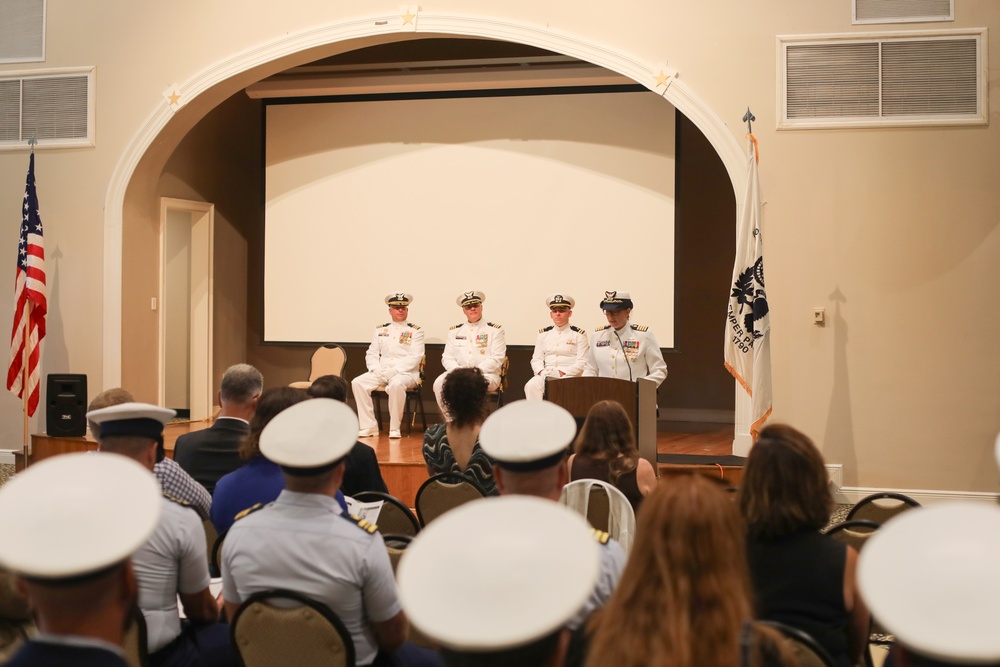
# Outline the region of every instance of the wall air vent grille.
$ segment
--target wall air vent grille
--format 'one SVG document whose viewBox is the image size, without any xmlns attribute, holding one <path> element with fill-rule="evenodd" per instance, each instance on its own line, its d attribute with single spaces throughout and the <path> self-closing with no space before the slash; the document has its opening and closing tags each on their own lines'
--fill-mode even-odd
<svg viewBox="0 0 1000 667">
<path fill-rule="evenodd" d="M 954 20 L 954 5 L 953 0 L 855 0 L 853 8 L 853 24 L 861 24 L 950 21 Z"/>
<path fill-rule="evenodd" d="M 93 146 L 93 68 L 82 71 L 20 76 L 13 78 L 0 78 L 0 149 L 24 149 L 29 138 L 36 137 L 40 149 L 49 146 Z"/>
</svg>

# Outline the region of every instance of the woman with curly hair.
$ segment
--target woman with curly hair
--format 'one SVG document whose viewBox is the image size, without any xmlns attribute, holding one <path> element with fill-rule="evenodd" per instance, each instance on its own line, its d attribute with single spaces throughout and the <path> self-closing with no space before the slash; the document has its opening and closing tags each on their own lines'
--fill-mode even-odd
<svg viewBox="0 0 1000 667">
<path fill-rule="evenodd" d="M 592 406 L 574 445 L 574 454 L 569 457 L 570 481 L 581 479 L 595 479 L 612 484 L 626 496 L 636 512 L 643 498 L 651 492 L 657 483 L 655 471 L 649 461 L 640 458 L 637 450 L 633 426 L 623 407 L 618 402 L 606 400 Z"/>
<path fill-rule="evenodd" d="M 828 652 L 838 666 L 849 667 L 859 662 L 867 642 L 870 615 L 858 591 L 855 574 L 858 554 L 854 549 L 819 532 L 827 524 L 834 505 L 823 458 L 808 436 L 788 425 L 775 424 L 764 428 L 748 457 L 739 494 L 739 507 L 747 525 L 748 559 L 760 618 L 785 623 L 808 633 Z"/>
<path fill-rule="evenodd" d="M 704 475 L 694 473 L 679 476 L 669 484 L 657 487 L 644 501 L 628 563 L 612 597 L 594 622 L 586 666 L 597 667 L 753 667 L 793 665 L 777 632 L 754 624 L 748 570 L 745 558 L 744 528 L 739 513 L 724 489 Z"/>
<path fill-rule="evenodd" d="M 450 472 L 461 474 L 482 489 L 486 495 L 498 495 L 492 472 L 492 461 L 479 446 L 478 438 L 480 429 L 487 416 L 486 398 L 488 383 L 479 368 L 459 368 L 446 375 L 442 390 L 442 403 L 450 421 L 429 427 L 425 433 L 422 451 L 429 475 Z"/>
</svg>

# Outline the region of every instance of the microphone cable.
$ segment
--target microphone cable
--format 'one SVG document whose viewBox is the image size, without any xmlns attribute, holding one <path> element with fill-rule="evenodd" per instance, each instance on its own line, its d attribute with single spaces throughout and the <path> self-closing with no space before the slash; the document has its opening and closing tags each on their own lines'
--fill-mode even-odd
<svg viewBox="0 0 1000 667">
<path fill-rule="evenodd" d="M 612 326 L 612 330 L 619 342 L 621 351 L 626 362 L 629 372 L 629 381 L 634 381 L 633 379 L 631 365 L 626 354 L 622 340 L 619 335 L 617 331 Z"/>
</svg>

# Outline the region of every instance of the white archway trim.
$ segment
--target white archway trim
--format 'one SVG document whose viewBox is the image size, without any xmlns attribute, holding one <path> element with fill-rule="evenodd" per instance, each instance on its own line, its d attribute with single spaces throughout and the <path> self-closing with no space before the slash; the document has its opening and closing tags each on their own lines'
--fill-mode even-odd
<svg viewBox="0 0 1000 667">
<path fill-rule="evenodd" d="M 520 23 L 505 19 L 418 11 L 414 17 L 408 8 L 406 17 L 397 12 L 320 26 L 285 36 L 235 54 L 202 70 L 183 83 L 172 88 L 179 97 L 188 103 L 210 88 L 234 76 L 272 61 L 309 49 L 347 40 L 411 32 L 489 38 L 530 45 L 577 58 L 619 73 L 658 93 L 683 113 L 702 131 L 722 160 L 737 194 L 745 181 L 745 154 L 724 121 L 672 72 L 668 82 L 656 79 L 663 71 L 663 65 L 642 62 L 622 52 L 545 27 Z M 103 381 L 105 387 L 119 386 L 121 380 L 122 322 L 122 248 L 123 206 L 126 189 L 141 158 L 178 107 L 164 96 L 125 149 L 112 174 L 105 204 L 103 355 Z M 749 423 L 744 423 L 750 400 L 737 394 L 737 439 L 749 430 Z M 724 313 L 720 296 L 720 349 L 723 343 Z"/>
</svg>

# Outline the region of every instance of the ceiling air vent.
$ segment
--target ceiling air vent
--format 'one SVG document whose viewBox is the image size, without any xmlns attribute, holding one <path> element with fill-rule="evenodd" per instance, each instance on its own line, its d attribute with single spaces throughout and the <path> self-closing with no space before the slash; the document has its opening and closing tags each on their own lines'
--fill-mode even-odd
<svg viewBox="0 0 1000 667">
<path fill-rule="evenodd" d="M 973 32 L 924 34 L 902 33 L 859 39 L 859 35 L 779 37 L 779 128 L 824 128 L 899 125 L 986 124 L 988 116 L 986 90 L 987 77 L 984 50 L 985 30 Z"/>
<path fill-rule="evenodd" d="M 57 146 L 93 146 L 93 67 L 81 71 L 52 73 L 0 78 L 0 148 L 24 148 L 28 139 L 38 138 L 38 147 Z"/>
<path fill-rule="evenodd" d="M 45 0 L 1 0 L 0 5 L 0 63 L 40 62 L 45 60 Z"/>
<path fill-rule="evenodd" d="M 926 22 L 949 21 L 954 20 L 954 9 L 953 0 L 855 0 L 853 10 L 853 24 L 866 24 L 912 22 Z"/>
</svg>

